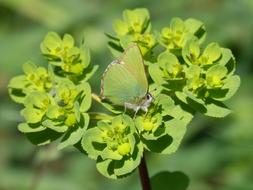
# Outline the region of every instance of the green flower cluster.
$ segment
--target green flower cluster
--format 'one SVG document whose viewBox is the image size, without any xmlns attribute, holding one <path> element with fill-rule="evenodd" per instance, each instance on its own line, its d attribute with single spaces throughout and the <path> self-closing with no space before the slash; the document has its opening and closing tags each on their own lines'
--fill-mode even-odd
<svg viewBox="0 0 253 190">
<path fill-rule="evenodd" d="M 20 111 L 25 120 L 24 123 L 19 124 L 18 128 L 21 132 L 25 133 L 31 142 L 37 145 L 42 145 L 47 144 L 61 137 L 61 142 L 59 143 L 58 148 L 63 148 L 67 146 L 76 144 L 81 138 L 89 123 L 89 116 L 87 112 L 91 105 L 91 89 L 89 84 L 83 80 L 70 80 L 69 78 L 60 76 L 57 69 L 58 65 L 53 68 L 50 64 L 47 70 L 43 67 L 37 67 L 34 63 L 28 62 L 23 65 L 24 75 L 20 75 L 12 78 L 8 86 L 10 96 L 15 102 L 23 104 L 24 108 Z M 64 44 L 65 47 L 68 39 L 73 39 L 69 35 L 65 35 L 64 42 L 55 48 L 55 53 L 60 52 L 57 48 Z M 47 40 L 54 36 L 59 36 L 54 33 L 49 33 L 46 38 Z M 53 44 L 57 44 L 59 39 L 57 38 L 51 42 L 51 48 L 53 47 Z M 77 48 L 77 52 L 82 50 Z M 47 49 L 51 51 L 51 55 L 53 54 L 51 49 Z M 43 50 L 42 53 L 46 53 Z M 53 60 L 51 58 L 49 62 Z"/>
<path fill-rule="evenodd" d="M 240 84 L 240 77 L 234 74 L 235 68 L 235 60 L 230 49 L 222 48 L 216 43 L 210 43 L 202 52 L 199 41 L 196 37 L 190 37 L 183 48 L 180 55 L 171 52 L 167 50 L 158 55 L 157 63 L 149 66 L 149 72 L 151 77 L 156 84 L 161 86 L 172 94 L 175 94 L 178 99 L 187 104 L 197 111 L 209 116 L 218 117 L 223 117 L 230 113 L 229 108 L 228 110 L 222 102 L 232 97 L 237 90 Z"/>
<path fill-rule="evenodd" d="M 89 157 L 96 160 L 98 171 L 107 177 L 115 179 L 128 175 L 133 172 L 140 163 L 144 150 L 164 154 L 171 154 L 177 150 L 186 131 L 186 127 L 192 118 L 193 116 L 193 110 L 184 110 L 181 104 L 175 101 L 169 96 L 164 94 L 161 87 L 157 87 L 156 84 L 152 84 L 150 88 L 155 99 L 146 116 L 139 112 L 136 118 L 130 118 L 131 113 L 121 113 L 123 112 L 122 108 L 118 109 L 112 106 L 110 108 L 107 103 L 101 102 L 103 106 L 113 113 L 118 114 L 114 117 L 110 117 L 101 121 L 98 121 L 97 125 L 90 128 L 86 131 L 82 140 L 82 146 Z"/>
<path fill-rule="evenodd" d="M 32 62 L 28 62 L 23 65 L 23 67 L 24 75 L 20 75 L 15 77 L 11 79 L 8 86 L 9 88 L 9 93 L 11 97 L 15 102 L 20 103 L 24 103 L 24 101 L 27 95 L 34 91 L 45 92 L 49 92 L 51 89 L 53 85 L 51 79 L 51 78 L 47 70 L 43 67 L 38 67 L 34 64 Z"/>
<path fill-rule="evenodd" d="M 97 160 L 97 170 L 107 177 L 112 178 L 117 178 L 122 177 L 132 172 L 140 163 L 143 151 L 143 147 L 138 135 L 138 133 L 135 127 L 134 122 L 129 116 L 123 114 L 115 117 L 108 121 L 99 121 L 95 127 L 88 129 L 84 136 L 82 140 L 82 146 L 87 153 L 90 158 Z"/>
<path fill-rule="evenodd" d="M 144 116 L 138 116 L 135 120 L 136 127 L 139 133 L 140 138 L 143 145 L 145 149 L 152 152 L 164 154 L 168 154 L 172 153 L 176 151 L 182 139 L 182 138 L 186 131 L 186 126 L 192 118 L 192 113 L 188 113 L 180 106 L 182 105 L 177 105 L 175 101 L 169 96 L 159 92 L 159 95 L 156 95 L 156 99 L 149 109 L 149 112 Z"/>
<path fill-rule="evenodd" d="M 110 38 L 109 45 L 114 55 L 117 56 L 126 48 L 133 42 L 137 43 L 139 46 L 143 55 L 145 55 L 149 53 L 152 48 L 156 45 L 155 35 L 151 33 L 151 29 L 150 16 L 148 10 L 143 8 L 138 8 L 140 9 L 131 10 L 127 10 L 123 11 L 123 19 L 121 20 L 116 20 L 114 23 L 113 27 L 116 34 L 116 36 L 106 35 Z"/>
<path fill-rule="evenodd" d="M 205 38 L 206 34 L 205 32 L 206 30 L 204 24 L 196 19 L 190 18 L 184 21 L 182 19 L 178 18 L 173 18 L 170 23 L 170 27 L 164 27 L 161 31 L 159 35 L 159 40 L 158 38 L 159 43 L 167 49 L 170 50 L 181 50 L 184 46 L 189 37 L 196 36 L 199 40 L 202 43 Z"/>
<path fill-rule="evenodd" d="M 214 117 L 223 117 L 231 112 L 222 102 L 232 97 L 237 90 L 240 84 L 240 77 L 234 74 L 235 70 L 235 60 L 230 50 L 225 48 L 220 47 L 217 43 L 210 43 L 203 51 L 201 46 L 206 36 L 206 30 L 203 23 L 195 19 L 190 18 L 184 21 L 179 18 L 173 18 L 169 27 L 164 27 L 158 35 L 154 36 L 154 46 L 150 46 L 144 52 L 143 44 L 136 40 L 134 35 L 150 31 L 149 23 L 150 18 L 146 9 L 136 9 L 123 12 L 123 20 L 119 20 L 115 22 L 114 29 L 117 35 L 116 37 L 109 36 L 109 44 L 112 52 L 117 58 L 120 51 L 126 48 L 132 43 L 137 43 L 143 54 L 148 71 L 153 82 L 149 86 L 149 91 L 155 99 L 150 107 L 146 115 L 139 113 L 133 121 L 136 129 L 137 136 L 141 145 L 145 150 L 163 154 L 171 154 L 177 150 L 186 131 L 186 128 L 196 112 L 200 112 L 206 115 Z M 91 150 L 97 154 L 93 158 L 97 160 L 97 165 L 107 160 L 107 164 L 98 166 L 99 170 L 103 175 L 113 178 L 122 176 L 122 173 L 119 174 L 111 168 L 123 170 L 127 168 L 124 164 L 126 157 L 130 160 L 134 158 L 130 154 L 124 158 L 121 156 L 121 165 L 109 164 L 119 162 L 115 157 L 109 161 L 103 157 L 103 151 L 107 151 L 106 147 L 101 152 L 97 151 L 94 143 L 92 146 L 83 143 L 84 148 L 89 153 Z M 116 114 L 121 114 L 123 110 L 105 102 L 102 102 L 105 108 Z M 131 172 L 135 169 L 136 164 L 132 164 Z M 96 127 L 87 130 L 98 131 Z M 137 155 L 142 155 L 142 149 L 135 149 L 141 152 Z M 130 170 L 125 170 L 126 176 Z M 104 133 L 100 130 L 100 137 Z M 102 143 L 102 136 L 98 142 Z M 147 52 L 152 55 L 147 57 Z M 114 128 L 112 123 L 109 128 Z M 162 47 L 166 49 L 161 52 Z M 114 153 L 118 151 L 115 147 Z"/>
<path fill-rule="evenodd" d="M 85 47 L 86 46 L 82 43 L 80 47 L 75 46 L 73 37 L 71 35 L 67 34 L 64 35 L 63 40 L 57 33 L 53 32 L 50 32 L 45 38 L 43 42 L 41 44 L 41 49 L 42 53 L 48 61 L 51 64 L 55 66 L 59 73 L 63 75 L 63 76 L 74 75 L 78 76 L 84 74 L 84 69 L 88 67 L 90 61 L 90 57 L 89 50 Z"/>
</svg>

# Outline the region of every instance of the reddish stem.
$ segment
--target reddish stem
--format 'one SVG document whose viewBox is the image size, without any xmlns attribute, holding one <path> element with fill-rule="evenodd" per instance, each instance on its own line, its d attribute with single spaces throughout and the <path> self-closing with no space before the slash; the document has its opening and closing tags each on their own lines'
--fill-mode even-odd
<svg viewBox="0 0 253 190">
<path fill-rule="evenodd" d="M 144 154 L 140 164 L 138 168 L 139 169 L 139 173 L 142 187 L 142 190 L 152 190 L 150 181 L 147 168 L 146 161 L 144 156 Z"/>
</svg>

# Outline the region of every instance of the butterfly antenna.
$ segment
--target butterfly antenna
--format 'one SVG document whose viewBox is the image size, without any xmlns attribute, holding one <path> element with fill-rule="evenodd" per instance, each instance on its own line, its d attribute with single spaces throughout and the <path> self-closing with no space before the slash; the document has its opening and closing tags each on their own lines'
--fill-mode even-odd
<svg viewBox="0 0 253 190">
<path fill-rule="evenodd" d="M 157 94 L 155 97 L 153 94 L 154 91 L 155 93 L 156 89 L 154 89 L 148 92 L 151 94 L 151 95 L 154 101 L 155 101 L 156 97 L 160 94 Z"/>
</svg>

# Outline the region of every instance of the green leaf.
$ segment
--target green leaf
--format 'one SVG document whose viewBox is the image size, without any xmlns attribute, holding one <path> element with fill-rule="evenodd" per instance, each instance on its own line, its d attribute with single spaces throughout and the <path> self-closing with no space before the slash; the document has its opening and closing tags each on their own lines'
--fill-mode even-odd
<svg viewBox="0 0 253 190">
<path fill-rule="evenodd" d="M 212 117 L 221 118 L 225 117 L 226 116 L 231 113 L 231 110 L 226 107 L 223 103 L 217 101 L 211 100 L 209 101 L 211 102 L 209 102 L 205 105 L 206 111 L 202 112 L 204 115 Z"/>
<path fill-rule="evenodd" d="M 42 122 L 42 124 L 43 126 L 51 129 L 57 132 L 62 133 L 66 132 L 68 130 L 68 126 L 63 125 L 62 122 L 55 122 L 51 120 L 48 119 Z"/>
<path fill-rule="evenodd" d="M 87 81 L 95 74 L 99 67 L 98 65 L 94 65 L 90 71 L 88 71 L 86 70 L 84 78 L 81 80 L 84 81 L 86 82 Z"/>
<path fill-rule="evenodd" d="M 184 22 L 181 18 L 175 17 L 173 18 L 172 19 L 170 25 L 170 26 L 173 31 L 183 31 L 185 27 L 184 24 Z"/>
<path fill-rule="evenodd" d="M 90 63 L 90 53 L 89 49 L 84 42 L 84 40 L 83 40 L 81 45 L 80 48 L 80 58 L 82 61 L 82 65 L 85 67 L 83 68 L 87 68 Z"/>
<path fill-rule="evenodd" d="M 209 90 L 210 98 L 220 101 L 224 101 L 230 99 L 237 91 L 240 85 L 240 77 L 237 75 L 233 75 L 224 80 L 224 86 L 223 84 L 222 88 Z"/>
<path fill-rule="evenodd" d="M 59 106 L 55 105 L 51 105 L 53 104 L 49 105 L 49 106 L 46 113 L 47 117 L 51 119 L 56 119 L 61 115 Z"/>
<path fill-rule="evenodd" d="M 160 70 L 159 66 L 155 64 L 153 64 L 149 66 L 148 69 L 150 75 L 153 81 L 159 85 L 165 84 L 165 82 L 163 78 L 163 74 L 162 70 Z"/>
<path fill-rule="evenodd" d="M 133 36 L 129 35 L 125 35 L 123 36 L 122 36 L 118 39 L 120 39 L 120 44 L 123 49 L 127 49 L 135 40 L 134 40 Z"/>
<path fill-rule="evenodd" d="M 100 157 L 98 157 L 96 166 L 97 166 L 98 171 L 103 175 L 109 178 L 115 179 L 123 177 L 130 174 L 131 173 L 137 168 L 140 163 L 143 152 L 143 148 L 141 143 L 138 143 L 136 147 L 135 148 L 133 155 L 130 157 L 124 157 L 124 158 L 120 160 L 116 160 L 106 159 L 104 160 Z"/>
<path fill-rule="evenodd" d="M 114 165 L 113 163 L 116 162 L 109 159 L 105 160 L 104 160 L 99 157 L 96 164 L 97 169 L 100 173 L 106 177 L 114 179 L 117 179 L 117 176 L 113 173 Z"/>
<path fill-rule="evenodd" d="M 173 54 L 167 51 L 166 51 L 162 53 L 158 56 L 158 65 L 162 68 L 166 70 L 170 73 L 176 76 L 180 71 L 180 64 L 176 56 Z"/>
<path fill-rule="evenodd" d="M 185 25 L 185 26 L 188 30 L 189 32 L 193 34 L 197 37 L 198 37 L 200 43 L 204 42 L 206 35 L 206 29 L 204 25 L 201 21 L 191 18 L 188 19 L 184 21 Z"/>
<path fill-rule="evenodd" d="M 183 138 L 187 128 L 186 129 L 186 124 L 182 121 L 175 118 L 165 122 L 166 133 L 172 138 L 172 142 L 164 149 L 160 152 L 163 154 L 170 154 L 175 152 L 178 148 Z"/>
<path fill-rule="evenodd" d="M 128 24 L 125 22 L 121 20 L 118 19 L 114 21 L 113 25 L 114 31 L 115 31 L 117 35 L 122 36 L 126 35 L 129 31 Z"/>
<path fill-rule="evenodd" d="M 220 99 L 220 101 L 224 101 L 229 99 L 236 93 L 240 86 L 241 81 L 239 76 L 238 75 L 234 75 L 230 77 L 225 81 L 224 87 L 223 85 L 222 89 L 228 89 L 228 91 L 226 95 L 223 99 Z"/>
<path fill-rule="evenodd" d="M 188 176 L 183 173 L 178 171 L 174 172 L 162 171 L 164 172 L 160 172 L 151 177 L 151 182 L 152 190 L 169 190 L 167 189 L 176 190 L 187 190 L 189 185 L 189 180 Z"/>
<path fill-rule="evenodd" d="M 105 99 L 104 99 L 98 103 L 102 104 L 101 105 L 109 111 L 115 114 L 119 114 L 122 113 L 122 106 L 115 106 L 117 105 L 114 106 L 109 102 Z"/>
<path fill-rule="evenodd" d="M 30 93 L 27 97 L 24 103 L 25 103 L 26 106 L 33 106 L 37 108 L 38 109 L 43 109 L 47 107 L 50 103 L 51 100 L 49 95 L 48 94 L 44 92 L 35 91 L 31 93 Z"/>
<path fill-rule="evenodd" d="M 10 81 L 8 85 L 8 91 L 11 98 L 11 99 L 17 103 L 19 103 L 23 104 L 26 97 L 26 95 L 23 90 L 27 84 L 27 81 L 24 75 L 20 75 L 20 76 L 13 77 Z"/>
<path fill-rule="evenodd" d="M 158 153 L 163 153 L 163 152 L 167 147 L 171 145 L 173 140 L 171 136 L 167 135 L 164 135 L 154 140 L 148 140 L 144 138 L 141 138 L 141 140 L 145 146 L 146 149 L 153 152 Z"/>
<path fill-rule="evenodd" d="M 123 18 L 124 20 L 133 31 L 137 33 L 142 33 L 147 31 L 148 33 L 147 29 L 149 29 L 149 19 L 150 21 L 149 15 L 149 11 L 147 9 L 143 8 L 136 8 L 138 9 L 128 10 L 124 10 L 123 13 Z"/>
<path fill-rule="evenodd" d="M 20 76 L 16 76 L 11 79 L 8 85 L 8 88 L 17 89 L 22 89 L 27 85 L 27 81 L 25 75 L 18 75 Z"/>
<path fill-rule="evenodd" d="M 101 138 L 101 131 L 97 129 L 99 128 L 94 127 L 89 129 L 84 133 L 84 134 L 81 141 L 82 148 L 87 152 L 88 157 L 89 157 L 96 160 L 101 152 L 105 147 L 106 149 L 106 144 L 104 143 L 103 142 Z M 97 143 L 94 143 L 95 142 Z"/>
<path fill-rule="evenodd" d="M 215 65 L 213 66 L 207 70 L 206 74 L 206 78 L 208 78 L 210 76 L 218 76 L 220 78 L 224 78 L 226 76 L 227 72 L 227 68 L 225 66 L 219 65 Z"/>
<path fill-rule="evenodd" d="M 50 129 L 45 129 L 45 130 L 37 132 L 27 133 L 24 134 L 27 136 L 27 137 L 33 144 L 38 145 L 45 145 L 50 143 L 54 141 L 59 138 L 62 134 L 63 133 L 59 133 L 54 131 Z"/>
<path fill-rule="evenodd" d="M 212 88 L 221 87 L 223 86 L 223 79 L 226 77 L 227 73 L 227 68 L 225 66 L 219 65 L 215 65 L 213 66 L 207 70 L 206 75 L 206 80 L 208 87 Z"/>
<path fill-rule="evenodd" d="M 108 47 L 114 58 L 116 58 L 120 57 L 120 56 L 124 50 L 121 46 L 120 42 L 116 43 L 111 41 L 108 42 Z"/>
<path fill-rule="evenodd" d="M 81 97 L 81 101 L 82 99 L 80 106 L 80 112 L 85 112 L 90 108 L 91 104 L 91 89 L 89 83 L 85 82 L 83 83 L 81 83 L 77 88 L 81 90 L 82 92 Z"/>
<path fill-rule="evenodd" d="M 204 103 L 204 101 L 200 99 L 195 97 L 189 93 L 186 94 L 181 92 L 176 92 L 177 97 L 183 102 L 187 104 L 195 110 L 207 116 L 221 118 L 226 116 L 231 113 L 231 110 L 230 110 L 221 102 L 216 101 L 211 99 L 207 99 Z"/>
<path fill-rule="evenodd" d="M 46 36 L 44 40 L 41 44 L 41 49 L 42 53 L 48 53 L 52 50 L 54 50 L 59 47 L 61 46 L 62 41 L 60 37 L 57 33 L 53 32 L 49 32 Z"/>
<path fill-rule="evenodd" d="M 36 123 L 40 122 L 44 114 L 44 112 L 40 111 L 42 110 L 31 108 L 33 107 L 28 107 L 24 108 L 21 112 L 21 114 L 25 119 L 28 123 Z"/>
<path fill-rule="evenodd" d="M 66 134 L 65 134 L 61 140 L 61 142 L 58 146 L 57 148 L 60 150 L 68 146 L 76 144 L 79 140 L 80 141 L 86 130 L 88 126 L 89 122 L 89 115 L 85 113 L 86 114 L 82 114 L 81 120 L 80 123 L 79 123 L 74 126 L 70 127 Z"/>
<path fill-rule="evenodd" d="M 24 63 L 23 66 L 23 70 L 26 75 L 33 74 L 35 71 L 36 73 L 37 66 L 33 63 L 29 61 L 29 62 Z"/>
<path fill-rule="evenodd" d="M 231 75 L 234 73 L 235 69 L 235 59 L 233 55 L 231 50 L 226 48 L 221 48 L 222 56 L 220 60 L 219 59 L 218 64 L 225 66 L 226 66 L 226 67 L 230 76 Z"/>
<path fill-rule="evenodd" d="M 201 73 L 201 68 L 199 66 L 195 65 L 190 65 L 186 70 L 185 68 L 186 72 L 185 70 L 186 77 L 189 79 L 194 78 L 199 78 Z"/>
<path fill-rule="evenodd" d="M 70 48 L 72 48 L 74 45 L 74 40 L 72 36 L 68 34 L 65 34 L 63 38 L 62 43 L 63 47 Z"/>
<path fill-rule="evenodd" d="M 210 62 L 211 63 L 215 61 L 219 58 L 220 58 L 221 54 L 221 50 L 220 46 L 216 43 L 210 43 L 206 48 L 203 53 L 203 57 L 204 56 L 208 57 L 208 59 Z"/>
<path fill-rule="evenodd" d="M 182 49 L 182 55 L 185 62 L 189 65 L 195 64 L 199 64 L 198 61 L 200 54 L 200 44 L 197 38 L 196 37 L 192 37 L 188 39 L 185 44 L 183 48 Z"/>
<path fill-rule="evenodd" d="M 194 58 L 198 58 L 200 55 L 200 46 L 198 41 L 193 41 L 193 42 L 189 44 L 189 49 L 190 55 L 194 57 Z"/>
<path fill-rule="evenodd" d="M 21 132 L 25 133 L 29 133 L 42 131 L 46 129 L 47 128 L 39 123 L 40 124 L 34 124 L 20 123 L 18 126 L 18 130 Z"/>
<path fill-rule="evenodd" d="M 194 112 L 190 107 L 185 104 L 180 104 L 180 102 L 175 102 L 178 104 L 175 104 L 174 100 L 169 96 L 167 95 L 161 94 L 157 97 L 158 101 L 158 104 L 162 106 L 162 114 L 164 117 L 169 116 L 171 116 L 185 123 L 187 126 L 192 119 L 195 113 Z M 180 94 L 180 92 L 179 92 L 175 92 L 178 97 L 178 93 Z M 187 104 L 186 98 L 185 101 Z M 185 99 L 185 95 L 183 95 L 184 97 Z M 166 121 L 165 118 L 164 121 Z"/>
</svg>

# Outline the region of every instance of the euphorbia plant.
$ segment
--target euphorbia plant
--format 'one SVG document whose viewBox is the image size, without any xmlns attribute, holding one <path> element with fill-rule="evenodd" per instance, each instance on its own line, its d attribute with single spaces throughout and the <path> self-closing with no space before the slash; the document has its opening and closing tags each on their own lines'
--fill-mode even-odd
<svg viewBox="0 0 253 190">
<path fill-rule="evenodd" d="M 48 63 L 48 68 L 39 67 L 29 61 L 23 65 L 24 74 L 11 79 L 8 87 L 11 98 L 25 107 L 20 111 L 25 120 L 18 127 L 19 131 L 23 132 L 34 145 L 46 145 L 60 138 L 58 148 L 62 149 L 71 145 L 76 146 L 90 158 L 96 160 L 98 171 L 106 177 L 116 179 L 129 175 L 139 166 L 142 181 L 143 189 L 150 189 L 145 163 L 144 152 L 148 151 L 163 154 L 172 154 L 177 150 L 189 124 L 194 115 L 198 112 L 211 117 L 226 117 L 231 111 L 222 103 L 234 95 L 240 84 L 240 78 L 235 73 L 235 60 L 231 50 L 222 47 L 217 43 L 210 43 L 204 48 L 202 44 L 206 36 L 206 28 L 202 22 L 192 18 L 185 20 L 174 18 L 160 31 L 152 31 L 149 13 L 145 8 L 123 11 L 123 18 L 115 21 L 113 26 L 116 34 L 106 34 L 109 39 L 108 45 L 113 55 L 117 58 L 134 43 L 140 49 L 143 61 L 147 71 L 146 75 L 148 79 L 149 92 L 153 99 L 146 112 L 141 111 L 135 112 L 123 106 L 116 105 L 92 92 L 89 81 L 97 69 L 97 65 L 90 64 L 90 53 L 83 40 L 78 47 L 71 35 L 65 34 L 62 39 L 56 32 L 49 32 L 41 44 L 41 51 Z M 92 101 L 96 101 L 112 114 L 90 111 Z"/>
</svg>

